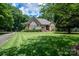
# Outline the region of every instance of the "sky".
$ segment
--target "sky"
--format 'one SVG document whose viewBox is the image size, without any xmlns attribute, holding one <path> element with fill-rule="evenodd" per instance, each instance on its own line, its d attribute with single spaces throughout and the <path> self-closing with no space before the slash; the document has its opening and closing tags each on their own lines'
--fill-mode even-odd
<svg viewBox="0 0 79 59">
<path fill-rule="evenodd" d="M 34 16 L 38 17 L 40 14 L 40 9 L 39 5 L 40 5 L 42 4 L 34 3 L 12 3 L 12 5 L 18 8 L 22 11 L 22 13 L 27 15 L 30 16 Z"/>
</svg>

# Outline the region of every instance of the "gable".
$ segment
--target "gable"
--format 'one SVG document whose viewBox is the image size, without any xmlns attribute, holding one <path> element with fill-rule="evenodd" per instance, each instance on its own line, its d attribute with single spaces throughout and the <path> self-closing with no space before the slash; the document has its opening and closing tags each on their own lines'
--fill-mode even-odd
<svg viewBox="0 0 79 59">
<path fill-rule="evenodd" d="M 35 29 L 37 26 L 36 22 L 32 21 L 29 25 L 29 29 Z"/>
<path fill-rule="evenodd" d="M 37 26 L 37 23 L 33 21 L 29 24 L 32 26 L 32 25 Z"/>
</svg>

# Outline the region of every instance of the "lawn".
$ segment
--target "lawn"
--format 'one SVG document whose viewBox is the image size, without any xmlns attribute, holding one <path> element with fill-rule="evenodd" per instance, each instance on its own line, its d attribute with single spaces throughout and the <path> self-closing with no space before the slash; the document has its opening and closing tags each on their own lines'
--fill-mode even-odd
<svg viewBox="0 0 79 59">
<path fill-rule="evenodd" d="M 12 56 L 17 55 L 23 55 L 23 56 L 25 55 L 34 56 L 32 55 L 37 56 L 41 55 L 44 56 L 53 56 L 56 55 L 54 56 L 61 55 L 65 55 L 63 56 L 70 55 L 77 55 L 74 50 L 74 46 L 76 46 L 79 42 L 79 36 L 78 38 L 79 34 L 57 34 L 56 32 L 56 34 L 53 32 L 15 32 L 15 34 L 8 40 L 4 43 L 5 44 L 0 45 L 1 50 L 0 48 L 0 55 L 14 55 Z"/>
<path fill-rule="evenodd" d="M 5 42 L 5 44 L 1 45 L 1 48 L 6 49 L 6 48 L 15 47 L 20 47 L 21 44 L 24 44 L 25 41 L 29 41 L 28 40 L 28 39 L 35 38 L 41 36 L 59 36 L 61 34 L 55 34 L 52 32 L 17 32 L 13 35 L 14 36 L 10 38 L 9 41 Z M 27 42 L 27 43 L 28 43 L 29 42 Z"/>
</svg>

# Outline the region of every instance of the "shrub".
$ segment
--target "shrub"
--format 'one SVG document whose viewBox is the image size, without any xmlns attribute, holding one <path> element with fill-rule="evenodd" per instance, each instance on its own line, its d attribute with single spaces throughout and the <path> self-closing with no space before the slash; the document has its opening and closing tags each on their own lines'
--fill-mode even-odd
<svg viewBox="0 0 79 59">
<path fill-rule="evenodd" d="M 41 32 L 41 30 L 21 30 L 24 32 Z"/>
</svg>

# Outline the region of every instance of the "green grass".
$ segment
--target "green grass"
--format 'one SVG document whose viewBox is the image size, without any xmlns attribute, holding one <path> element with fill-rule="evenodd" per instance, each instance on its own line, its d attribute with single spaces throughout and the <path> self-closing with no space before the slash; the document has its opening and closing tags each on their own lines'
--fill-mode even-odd
<svg viewBox="0 0 79 59">
<path fill-rule="evenodd" d="M 72 48 L 75 44 L 76 46 L 79 42 L 79 34 L 57 34 L 56 32 L 56 34 L 53 32 L 17 32 L 13 35 L 14 36 L 10 38 L 10 39 L 0 46 L 1 50 L 0 51 L 0 55 L 48 55 L 46 56 L 53 55 L 57 55 L 55 56 L 60 55 L 76 55 L 75 52 L 71 51 L 74 49 Z"/>
<path fill-rule="evenodd" d="M 40 36 L 49 36 L 54 35 L 53 32 L 16 32 L 13 36 L 12 38 L 11 38 L 6 42 L 2 45 L 1 44 L 1 48 L 5 48 L 4 49 L 12 47 L 20 47 L 21 44 L 25 44 L 23 43 L 30 38 L 34 38 Z M 58 36 L 60 34 L 55 35 Z"/>
</svg>

